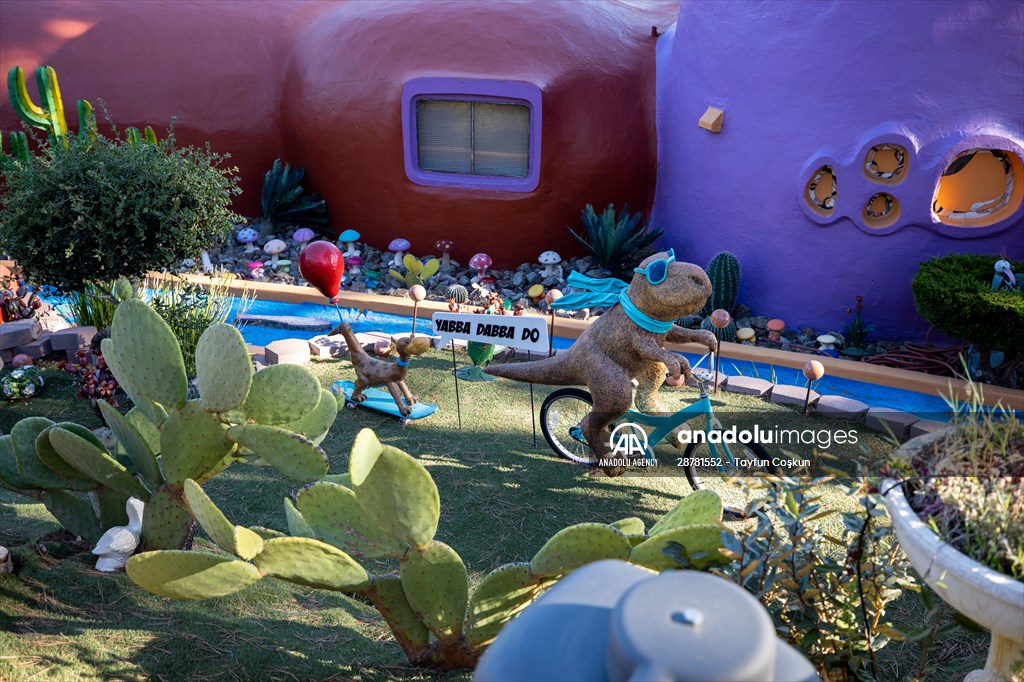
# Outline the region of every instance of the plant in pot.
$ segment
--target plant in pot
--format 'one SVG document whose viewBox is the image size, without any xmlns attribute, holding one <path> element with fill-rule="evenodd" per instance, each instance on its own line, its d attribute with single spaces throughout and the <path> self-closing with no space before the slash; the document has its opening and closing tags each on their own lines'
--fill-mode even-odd
<svg viewBox="0 0 1024 682">
<path fill-rule="evenodd" d="M 1024 497 L 1019 493 L 1024 479 L 1024 424 L 1011 407 L 985 408 L 979 386 L 968 381 L 968 401 L 948 400 L 954 416 L 949 428 L 912 439 L 897 450 L 890 461 L 890 476 L 882 486 L 896 536 L 914 567 L 941 598 L 970 619 L 991 631 L 992 639 L 985 669 L 968 674 L 967 681 L 1014 679 L 1024 670 Z"/>
</svg>

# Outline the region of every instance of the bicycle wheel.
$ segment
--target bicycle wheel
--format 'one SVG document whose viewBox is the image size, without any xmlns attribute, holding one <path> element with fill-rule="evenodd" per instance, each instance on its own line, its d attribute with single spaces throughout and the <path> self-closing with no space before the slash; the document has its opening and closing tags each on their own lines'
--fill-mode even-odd
<svg viewBox="0 0 1024 682">
<path fill-rule="evenodd" d="M 759 444 L 730 444 L 729 449 L 734 460 L 742 460 L 739 465 L 725 457 L 721 446 L 716 446 L 718 456 L 713 455 L 709 445 L 702 443 L 690 443 L 685 450 L 682 458 L 687 464 L 684 469 L 687 480 L 694 490 L 710 489 L 717 493 L 722 499 L 725 514 L 734 518 L 747 518 L 753 510 L 764 486 L 769 485 L 768 476 L 778 474 L 778 468 L 771 464 L 771 458 L 766 450 Z"/>
<path fill-rule="evenodd" d="M 553 451 L 562 457 L 578 463 L 593 466 L 597 464 L 597 459 L 584 438 L 579 425 L 585 416 L 593 409 L 593 399 L 589 392 L 576 388 L 560 388 L 549 394 L 542 404 L 540 412 L 541 429 L 545 439 Z"/>
</svg>

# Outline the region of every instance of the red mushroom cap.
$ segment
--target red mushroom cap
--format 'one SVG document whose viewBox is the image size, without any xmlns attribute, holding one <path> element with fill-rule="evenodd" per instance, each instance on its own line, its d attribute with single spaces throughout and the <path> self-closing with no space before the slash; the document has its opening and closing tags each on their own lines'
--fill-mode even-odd
<svg viewBox="0 0 1024 682">
<path fill-rule="evenodd" d="M 766 325 L 767 329 L 774 332 L 782 332 L 785 328 L 785 322 L 780 319 L 776 318 L 768 321 Z"/>
<path fill-rule="evenodd" d="M 470 259 L 469 264 L 471 268 L 478 269 L 482 269 L 490 266 L 493 262 L 491 257 L 485 253 L 477 253 Z"/>
</svg>

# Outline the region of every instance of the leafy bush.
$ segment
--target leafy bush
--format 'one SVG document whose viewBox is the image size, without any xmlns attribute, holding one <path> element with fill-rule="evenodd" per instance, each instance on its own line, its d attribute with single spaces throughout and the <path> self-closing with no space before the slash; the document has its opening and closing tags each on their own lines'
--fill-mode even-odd
<svg viewBox="0 0 1024 682">
<path fill-rule="evenodd" d="M 289 225 L 306 225 L 325 233 L 328 220 L 326 202 L 316 193 L 306 194 L 301 185 L 305 171 L 277 159 L 264 177 L 261 202 L 262 208 L 262 217 L 261 236 L 277 232 Z"/>
<path fill-rule="evenodd" d="M 171 130 L 166 139 L 155 144 L 131 143 L 118 137 L 67 137 L 67 145 L 45 146 L 26 163 L 11 164 L 4 170 L 0 189 L 0 240 L 33 278 L 67 291 L 83 291 L 89 281 L 141 276 L 150 270 L 169 268 L 226 235 L 237 218 L 230 210 L 231 197 L 239 193 L 234 168 L 220 167 L 228 157 L 214 153 L 208 148 L 176 147 Z"/>
<path fill-rule="evenodd" d="M 632 276 L 632 270 L 646 255 L 646 251 L 664 232 L 660 229 L 649 230 L 649 221 L 644 219 L 641 213 L 631 214 L 627 203 L 617 217 L 613 204 L 609 204 L 599 217 L 595 212 L 592 205 L 587 204 L 581 213 L 584 236 L 579 235 L 571 228 L 567 228 L 576 239 L 594 258 L 598 265 L 610 274 L 628 279 Z"/>
</svg>

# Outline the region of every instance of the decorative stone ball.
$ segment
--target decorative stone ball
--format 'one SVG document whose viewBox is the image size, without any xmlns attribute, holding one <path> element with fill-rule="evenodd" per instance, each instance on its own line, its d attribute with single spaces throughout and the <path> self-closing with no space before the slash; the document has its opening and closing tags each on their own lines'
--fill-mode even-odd
<svg viewBox="0 0 1024 682">
<path fill-rule="evenodd" d="M 25 354 L 17 354 L 12 359 L 12 367 L 16 369 L 19 368 L 33 365 L 33 360 L 29 355 Z"/>
<path fill-rule="evenodd" d="M 390 355 L 392 349 L 392 345 L 389 341 L 381 339 L 375 342 L 374 347 L 374 351 L 377 355 L 381 356 L 385 356 Z"/>
<path fill-rule="evenodd" d="M 755 330 L 750 327 L 744 327 L 737 330 L 736 335 L 737 339 L 742 343 L 752 343 L 755 337 Z"/>
<path fill-rule="evenodd" d="M 37 395 L 42 389 L 45 383 L 41 371 L 36 367 L 29 365 L 15 369 L 0 380 L 0 397 L 9 400 L 27 399 Z"/>
<path fill-rule="evenodd" d="M 414 301 L 419 302 L 425 300 L 427 293 L 425 289 L 422 285 L 417 284 L 412 286 L 409 290 L 408 294 L 410 298 Z"/>
<path fill-rule="evenodd" d="M 825 373 L 823 365 L 819 361 L 813 360 L 806 363 L 803 368 L 803 373 L 806 378 L 812 381 L 817 380 L 823 377 Z"/>
<path fill-rule="evenodd" d="M 728 326 L 731 320 L 730 314 L 724 309 L 715 309 L 710 316 L 711 324 L 720 329 L 722 329 Z"/>
<path fill-rule="evenodd" d="M 545 300 L 549 306 L 563 296 L 563 294 L 560 290 L 556 289 L 552 289 L 547 292 L 545 296 Z"/>
<path fill-rule="evenodd" d="M 680 387 L 685 386 L 686 381 L 682 376 L 677 380 L 671 376 L 667 376 L 665 380 L 665 384 L 671 387 Z"/>
</svg>

